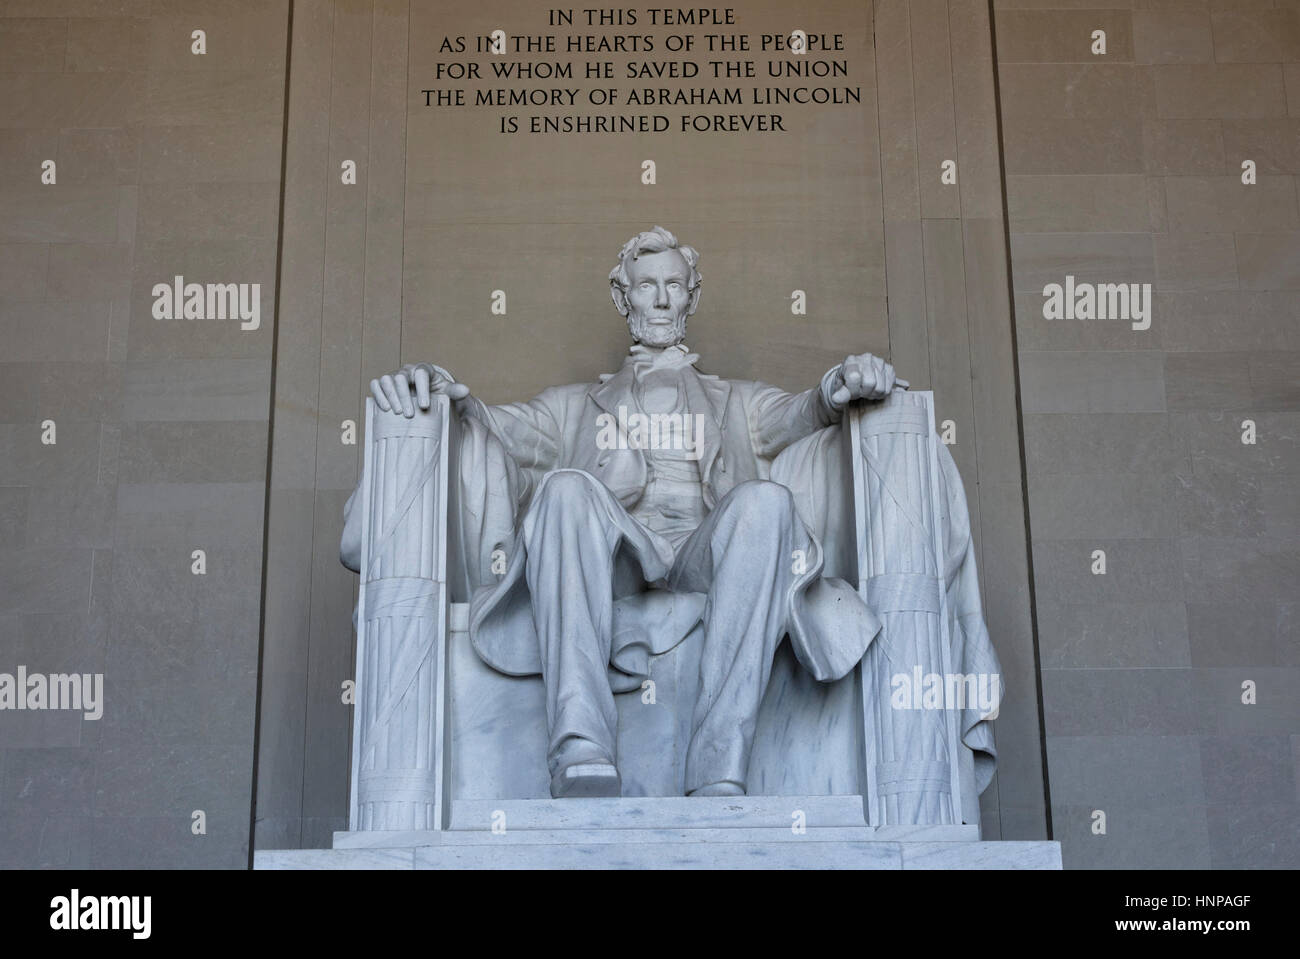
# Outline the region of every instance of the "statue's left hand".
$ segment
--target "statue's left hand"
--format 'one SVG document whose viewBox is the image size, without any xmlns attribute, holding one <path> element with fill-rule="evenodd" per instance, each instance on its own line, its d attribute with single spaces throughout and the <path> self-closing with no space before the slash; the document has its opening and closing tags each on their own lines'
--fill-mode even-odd
<svg viewBox="0 0 1300 959">
<path fill-rule="evenodd" d="M 870 353 L 848 356 L 840 366 L 831 384 L 831 402 L 841 409 L 853 399 L 879 400 L 889 395 L 896 385 L 905 388 L 909 385 L 908 381 L 897 378 L 895 371 L 890 363 Z"/>
</svg>

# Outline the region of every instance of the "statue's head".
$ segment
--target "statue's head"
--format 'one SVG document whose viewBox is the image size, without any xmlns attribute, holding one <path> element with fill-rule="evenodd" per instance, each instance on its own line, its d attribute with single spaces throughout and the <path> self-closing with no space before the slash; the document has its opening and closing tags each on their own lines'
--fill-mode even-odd
<svg viewBox="0 0 1300 959">
<path fill-rule="evenodd" d="M 625 317 L 633 339 L 645 345 L 660 348 L 676 345 L 685 338 L 687 318 L 695 312 L 699 301 L 701 276 L 696 267 L 700 255 L 692 247 L 680 245 L 673 234 L 656 225 L 652 230 L 639 233 L 624 244 L 618 255 L 618 265 L 610 272 L 611 296 L 620 313 Z"/>
</svg>

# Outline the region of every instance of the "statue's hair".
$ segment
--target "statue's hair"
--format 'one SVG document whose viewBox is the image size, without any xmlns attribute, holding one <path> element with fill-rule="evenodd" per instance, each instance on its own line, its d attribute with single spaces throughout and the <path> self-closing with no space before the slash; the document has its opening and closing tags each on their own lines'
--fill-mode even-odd
<svg viewBox="0 0 1300 959">
<path fill-rule="evenodd" d="M 681 254 L 690 268 L 690 275 L 687 286 L 689 293 L 696 295 L 702 281 L 702 276 L 697 268 L 700 253 L 692 247 L 679 244 L 674 234 L 660 226 L 655 225 L 651 230 L 641 232 L 629 239 L 622 247 L 618 255 L 618 262 L 609 275 L 612 296 L 621 313 L 627 315 L 626 295 L 631 283 L 627 270 L 627 261 L 643 255 L 675 250 Z"/>
</svg>

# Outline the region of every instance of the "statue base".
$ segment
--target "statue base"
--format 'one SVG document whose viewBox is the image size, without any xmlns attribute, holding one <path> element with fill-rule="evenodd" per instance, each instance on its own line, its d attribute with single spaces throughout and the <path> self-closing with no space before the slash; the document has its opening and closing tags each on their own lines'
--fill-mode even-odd
<svg viewBox="0 0 1300 959">
<path fill-rule="evenodd" d="M 254 853 L 255 870 L 326 869 L 803 869 L 1061 869 L 1060 844 L 1053 841 L 981 841 L 976 825 L 866 827 L 860 795 L 802 797 L 721 797 L 466 801 L 453 801 L 450 828 L 437 831 L 364 831 L 335 833 L 333 849 L 261 850 Z"/>
</svg>

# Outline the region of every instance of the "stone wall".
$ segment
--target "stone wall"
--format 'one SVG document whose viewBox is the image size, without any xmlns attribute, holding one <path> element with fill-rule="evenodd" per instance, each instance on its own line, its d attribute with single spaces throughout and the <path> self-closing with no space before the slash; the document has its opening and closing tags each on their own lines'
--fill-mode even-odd
<svg viewBox="0 0 1300 959">
<path fill-rule="evenodd" d="M 1300 8 L 1286 2 L 998 2 L 995 21 L 1010 225 L 1053 828 L 1067 867 L 1287 867 L 1300 862 L 1300 827 L 1295 760 L 1300 743 L 1300 648 L 1296 599 L 1300 568 L 1300 431 L 1300 224 L 1295 177 L 1300 167 Z M 1080 283 L 1149 283 L 1155 298 L 1150 320 L 1044 319 L 1044 287 L 1068 276 Z M 1093 30 L 1106 31 L 1106 54 L 1093 54 Z M 1093 573 L 1096 549 L 1105 551 L 1105 575 Z M 1254 162 L 1255 183 L 1243 184 L 1244 162 Z M 1256 702 L 1243 705 L 1244 683 L 1254 684 Z M 1105 835 L 1093 832 L 1098 812 L 1105 814 Z"/>
<path fill-rule="evenodd" d="M 0 360 L 0 672 L 103 674 L 103 717 L 87 721 L 81 711 L 0 712 L 0 866 L 246 866 L 248 859 L 265 490 L 273 337 L 288 2 L 109 2 L 105 0 L 42 0 L 0 4 Z M 231 319 L 153 319 L 154 284 L 188 282 L 260 285 L 260 326 Z M 192 53 L 194 30 L 205 31 L 206 54 Z M 54 161 L 54 183 L 41 182 L 46 160 Z M 203 574 L 195 573 L 194 550 L 202 550 Z"/>
<path fill-rule="evenodd" d="M 352 675 L 354 578 L 336 560 L 342 503 L 358 477 L 361 402 L 368 379 L 417 358 L 442 361 L 491 402 L 614 369 L 627 340 L 603 286 L 619 242 L 656 221 L 702 249 L 705 291 L 688 340 L 707 371 L 802 389 L 850 350 L 886 353 L 915 387 L 933 389 L 971 500 L 988 622 L 1010 689 L 998 726 L 1000 773 L 981 801 L 985 838 L 1063 840 L 1066 866 L 1289 866 L 1299 861 L 1297 747 L 1297 336 L 1300 325 L 1300 4 L 1105 0 L 906 0 L 808 5 L 799 27 L 846 33 L 862 108 L 806 110 L 795 134 L 501 142 L 491 110 L 459 115 L 423 106 L 440 37 L 539 16 L 534 4 L 472 4 L 459 20 L 406 0 L 211 3 L 186 0 L 7 0 L 0 8 L 0 396 L 0 671 L 103 673 L 104 718 L 88 721 L 75 711 L 0 712 L 0 866 L 246 866 L 251 839 L 260 848 L 322 847 L 345 822 L 351 713 L 340 692 Z M 1069 282 L 1152 284 L 1151 319 L 1044 319 L 1044 288 Z M 154 319 L 155 283 L 258 283 L 262 319 Z M 738 12 L 784 30 L 786 5 L 763 1 Z M 809 292 L 807 316 L 789 313 L 792 289 Z M 656 160 L 658 184 L 639 183 L 643 160 Z M 488 308 L 496 288 L 510 298 L 506 316 Z M 356 161 L 356 185 L 341 180 L 342 161 Z"/>
</svg>

